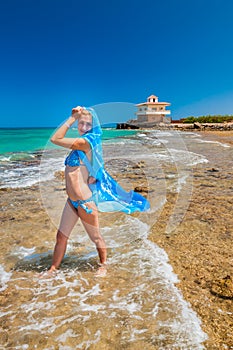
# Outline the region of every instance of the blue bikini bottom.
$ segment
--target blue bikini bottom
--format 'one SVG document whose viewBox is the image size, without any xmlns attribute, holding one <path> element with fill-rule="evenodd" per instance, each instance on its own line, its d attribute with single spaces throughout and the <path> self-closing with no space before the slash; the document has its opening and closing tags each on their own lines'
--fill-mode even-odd
<svg viewBox="0 0 233 350">
<path fill-rule="evenodd" d="M 68 199 L 69 201 L 75 209 L 78 209 L 79 206 L 83 209 L 89 214 L 93 212 L 93 210 L 88 208 L 85 204 L 85 203 L 92 202 L 96 202 L 95 200 L 95 196 L 93 193 L 92 196 L 85 200 L 78 200 L 74 201 L 69 198 Z"/>
</svg>

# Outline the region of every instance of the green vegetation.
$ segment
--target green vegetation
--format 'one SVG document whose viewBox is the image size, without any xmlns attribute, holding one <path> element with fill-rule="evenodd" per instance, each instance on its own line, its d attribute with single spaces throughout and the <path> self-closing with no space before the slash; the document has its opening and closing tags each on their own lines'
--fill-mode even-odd
<svg viewBox="0 0 233 350">
<path fill-rule="evenodd" d="M 218 123 L 229 122 L 233 122 L 233 115 L 206 115 L 208 116 L 204 116 L 194 117 L 192 116 L 182 119 L 183 123 L 192 123 L 196 122 L 203 123 Z"/>
</svg>

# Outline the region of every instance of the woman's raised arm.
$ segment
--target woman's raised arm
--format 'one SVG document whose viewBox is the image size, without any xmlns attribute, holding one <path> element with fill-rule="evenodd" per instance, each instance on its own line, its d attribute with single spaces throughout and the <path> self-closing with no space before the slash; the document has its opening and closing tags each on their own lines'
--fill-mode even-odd
<svg viewBox="0 0 233 350">
<path fill-rule="evenodd" d="M 50 141 L 55 144 L 66 148 L 81 150 L 85 152 L 89 152 L 90 148 L 90 146 L 88 142 L 84 139 L 80 138 L 69 138 L 65 137 L 66 134 L 68 130 L 77 119 L 81 116 L 83 109 L 83 108 L 79 106 L 73 109 L 72 110 L 72 114 L 68 119 L 54 134 L 51 138 Z"/>
</svg>

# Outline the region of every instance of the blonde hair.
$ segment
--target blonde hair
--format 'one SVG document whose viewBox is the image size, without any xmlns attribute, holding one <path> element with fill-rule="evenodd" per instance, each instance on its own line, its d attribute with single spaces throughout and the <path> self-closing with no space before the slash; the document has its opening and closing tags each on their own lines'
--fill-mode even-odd
<svg viewBox="0 0 233 350">
<path fill-rule="evenodd" d="M 83 109 L 81 114 L 79 118 L 83 115 L 86 116 L 90 116 L 92 119 L 92 114 L 88 111 L 85 109 Z"/>
</svg>

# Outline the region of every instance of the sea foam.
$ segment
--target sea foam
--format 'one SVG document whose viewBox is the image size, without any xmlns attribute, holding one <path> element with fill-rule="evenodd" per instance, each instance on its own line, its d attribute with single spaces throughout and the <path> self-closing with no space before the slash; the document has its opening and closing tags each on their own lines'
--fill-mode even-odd
<svg viewBox="0 0 233 350">
<path fill-rule="evenodd" d="M 7 284 L 10 279 L 11 279 L 12 273 L 10 272 L 6 272 L 3 265 L 0 265 L 0 291 L 4 291 L 7 287 Z"/>
</svg>

